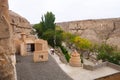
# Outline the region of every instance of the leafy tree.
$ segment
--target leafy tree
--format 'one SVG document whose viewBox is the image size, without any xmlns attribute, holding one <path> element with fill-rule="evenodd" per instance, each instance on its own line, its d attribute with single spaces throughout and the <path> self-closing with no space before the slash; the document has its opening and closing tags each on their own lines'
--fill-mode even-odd
<svg viewBox="0 0 120 80">
<path fill-rule="evenodd" d="M 43 31 L 47 31 L 45 30 L 50 29 L 55 30 L 55 22 L 54 24 L 55 20 L 55 16 L 52 12 L 48 12 L 43 16 L 42 16 L 41 20 L 42 18 L 42 22 L 40 22 L 44 25 L 42 25 L 43 29 Z"/>
<path fill-rule="evenodd" d="M 58 30 L 63 31 L 60 26 L 57 26 L 56 24 L 55 30 Z"/>
<path fill-rule="evenodd" d="M 61 30 L 56 30 L 55 35 L 55 40 L 56 46 L 61 46 L 62 45 L 63 37 L 62 35 L 63 31 Z"/>
<path fill-rule="evenodd" d="M 76 46 L 77 47 L 82 50 L 90 49 L 90 48 L 92 45 L 92 43 L 88 40 L 84 38 L 82 38 L 78 36 L 74 38 L 74 42 Z"/>
<path fill-rule="evenodd" d="M 62 44 L 63 38 L 63 34 L 62 36 L 63 32 L 63 30 L 59 27 L 61 26 L 56 26 L 55 29 L 55 42 L 56 46 L 61 46 Z"/>
<path fill-rule="evenodd" d="M 74 40 L 76 36 L 77 35 L 72 34 L 68 32 L 63 32 L 62 36 L 63 34 L 63 42 L 64 40 L 67 44 L 71 45 L 74 44 Z"/>
<path fill-rule="evenodd" d="M 33 27 L 36 31 L 38 37 L 41 38 L 42 34 L 43 34 L 42 23 L 37 23 L 39 24 L 35 24 Z"/>
<path fill-rule="evenodd" d="M 55 32 L 55 26 L 56 26 L 54 22 L 55 22 L 55 16 L 52 12 L 48 12 L 43 16 L 41 18 L 41 22 L 39 24 L 35 24 L 33 28 L 35 29 L 38 37 L 43 39 L 47 40 L 50 45 L 53 46 L 54 46 L 54 42 Z"/>
<path fill-rule="evenodd" d="M 43 33 L 42 38 L 43 39 L 47 40 L 49 45 L 50 45 L 54 47 L 54 31 L 51 29 L 49 29 Z"/>
</svg>

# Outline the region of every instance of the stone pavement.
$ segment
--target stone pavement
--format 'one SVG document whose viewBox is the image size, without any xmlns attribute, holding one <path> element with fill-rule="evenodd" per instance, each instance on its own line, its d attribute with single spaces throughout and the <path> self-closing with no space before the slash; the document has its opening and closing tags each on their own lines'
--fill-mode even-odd
<svg viewBox="0 0 120 80">
<path fill-rule="evenodd" d="M 55 54 L 53 55 L 52 56 L 63 70 L 70 76 L 75 80 L 94 80 L 94 79 L 108 75 L 119 72 L 119 71 L 109 67 L 104 67 L 97 69 L 93 71 L 88 70 L 84 69 L 81 67 L 72 67 L 68 65 L 70 64 L 64 64 L 60 61 L 58 56 Z M 92 63 L 88 62 L 86 62 L 90 64 Z"/>
<path fill-rule="evenodd" d="M 63 71 L 62 70 L 53 58 L 49 55 L 49 61 L 45 62 L 35 63 L 33 61 L 33 57 L 34 56 L 30 55 L 24 57 L 16 55 L 18 56 L 16 56 L 17 60 L 16 68 L 17 74 L 17 80 L 72 80 L 72 78 L 71 78 Z"/>
</svg>

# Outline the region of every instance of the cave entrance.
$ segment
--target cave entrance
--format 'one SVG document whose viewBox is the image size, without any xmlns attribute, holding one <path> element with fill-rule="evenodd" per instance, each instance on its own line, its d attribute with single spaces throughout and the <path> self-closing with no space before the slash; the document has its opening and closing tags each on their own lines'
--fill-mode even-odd
<svg viewBox="0 0 120 80">
<path fill-rule="evenodd" d="M 28 43 L 27 46 L 27 53 L 33 53 L 35 50 L 35 44 L 33 43 Z"/>
</svg>

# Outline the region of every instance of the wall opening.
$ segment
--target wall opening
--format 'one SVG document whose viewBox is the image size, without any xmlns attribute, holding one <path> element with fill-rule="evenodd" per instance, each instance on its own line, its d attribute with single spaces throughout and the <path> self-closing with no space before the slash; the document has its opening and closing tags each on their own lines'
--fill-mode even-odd
<svg viewBox="0 0 120 80">
<path fill-rule="evenodd" d="M 27 52 L 32 52 L 32 54 L 35 50 L 35 45 L 33 44 L 29 44 L 31 43 L 27 44 Z"/>
<path fill-rule="evenodd" d="M 43 55 L 40 55 L 39 58 L 42 59 L 43 59 Z"/>
</svg>

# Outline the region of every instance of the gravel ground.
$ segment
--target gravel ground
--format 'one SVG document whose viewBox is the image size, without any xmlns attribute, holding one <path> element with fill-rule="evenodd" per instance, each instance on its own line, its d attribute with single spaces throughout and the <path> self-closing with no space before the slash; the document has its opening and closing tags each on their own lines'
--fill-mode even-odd
<svg viewBox="0 0 120 80">
<path fill-rule="evenodd" d="M 62 70 L 53 58 L 49 55 L 49 61 L 45 62 L 34 63 L 32 59 L 33 59 L 33 55 L 29 55 L 29 56 L 22 57 L 18 55 L 16 56 L 17 60 L 16 68 L 17 74 L 17 80 L 74 80 L 71 78 L 63 71 Z"/>
</svg>

